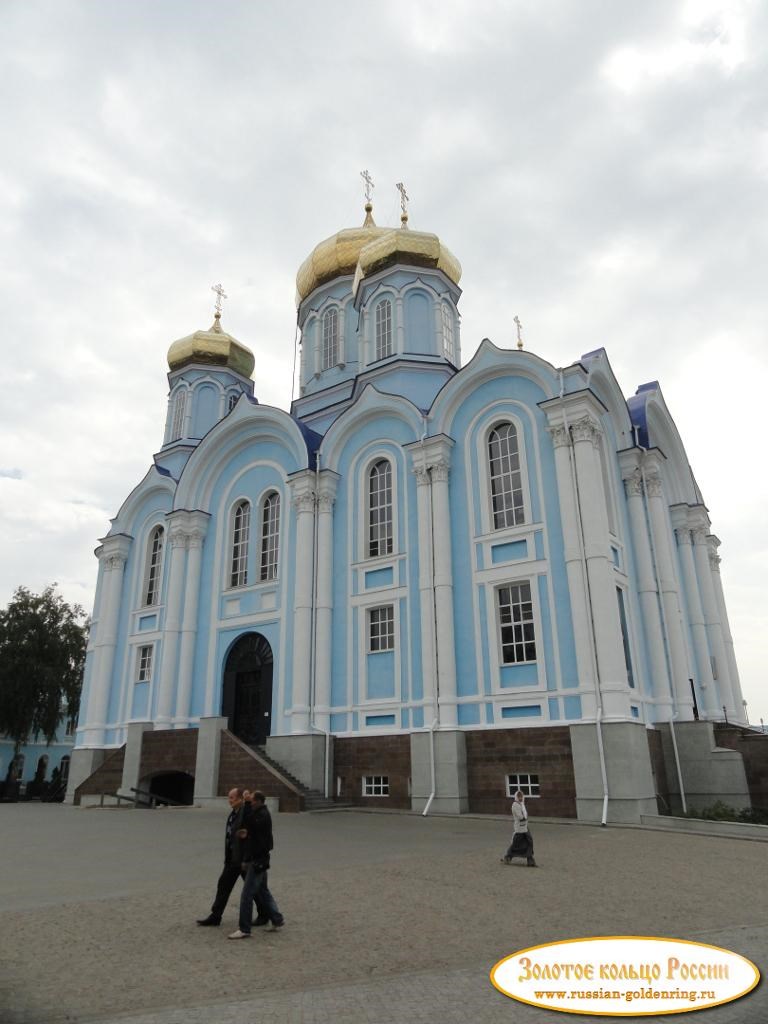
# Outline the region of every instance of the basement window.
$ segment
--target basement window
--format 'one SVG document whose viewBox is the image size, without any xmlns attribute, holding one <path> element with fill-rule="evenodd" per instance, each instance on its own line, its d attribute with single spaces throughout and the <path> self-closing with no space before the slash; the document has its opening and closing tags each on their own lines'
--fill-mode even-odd
<svg viewBox="0 0 768 1024">
<path fill-rule="evenodd" d="M 507 796 L 514 799 L 515 793 L 520 790 L 526 798 L 530 797 L 537 798 L 540 796 L 540 787 L 538 774 L 523 773 L 511 773 L 506 776 Z"/>
<path fill-rule="evenodd" d="M 371 776 L 364 776 L 362 780 L 362 795 L 368 797 L 385 797 L 389 796 L 389 776 L 373 775 Z"/>
</svg>

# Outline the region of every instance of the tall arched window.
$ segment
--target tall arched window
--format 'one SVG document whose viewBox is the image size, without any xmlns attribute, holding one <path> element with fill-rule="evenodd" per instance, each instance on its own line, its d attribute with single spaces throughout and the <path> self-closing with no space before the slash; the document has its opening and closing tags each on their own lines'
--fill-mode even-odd
<svg viewBox="0 0 768 1024">
<path fill-rule="evenodd" d="M 339 360 L 339 324 L 338 311 L 336 307 L 331 307 L 324 313 L 322 324 L 322 369 L 326 370 L 336 365 Z"/>
<path fill-rule="evenodd" d="M 160 596 L 161 570 L 164 539 L 164 526 L 158 525 L 151 533 L 148 544 L 142 596 L 144 605 L 149 606 L 157 604 Z"/>
<path fill-rule="evenodd" d="M 445 302 L 441 303 L 441 317 L 442 329 L 443 351 L 444 356 L 452 363 L 456 364 L 456 356 L 453 320 L 451 313 Z"/>
<path fill-rule="evenodd" d="M 382 299 L 375 308 L 375 337 L 376 361 L 392 355 L 392 305 L 390 299 Z"/>
<path fill-rule="evenodd" d="M 172 427 L 170 440 L 172 441 L 181 438 L 183 435 L 187 393 L 186 387 L 177 392 L 174 403 L 174 410 Z"/>
<path fill-rule="evenodd" d="M 279 547 L 280 515 L 280 495 L 276 492 L 271 492 L 264 501 L 262 519 L 260 581 L 272 580 L 277 579 Z"/>
<path fill-rule="evenodd" d="M 507 422 L 496 425 L 490 432 L 488 443 L 488 452 L 494 529 L 523 524 L 525 520 L 525 514 L 517 430 L 514 424 Z"/>
<path fill-rule="evenodd" d="M 375 557 L 392 553 L 393 545 L 392 471 L 390 462 L 382 458 L 371 467 L 368 478 L 368 557 Z"/>
<path fill-rule="evenodd" d="M 250 523 L 250 503 L 244 499 L 235 508 L 233 516 L 232 549 L 230 580 L 230 587 L 238 587 L 247 585 L 248 579 L 247 565 Z"/>
</svg>

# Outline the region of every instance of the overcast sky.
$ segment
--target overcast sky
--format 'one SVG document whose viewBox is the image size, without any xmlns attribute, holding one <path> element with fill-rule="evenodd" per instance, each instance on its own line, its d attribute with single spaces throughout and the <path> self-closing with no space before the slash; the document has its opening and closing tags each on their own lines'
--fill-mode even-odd
<svg viewBox="0 0 768 1024">
<path fill-rule="evenodd" d="M 514 344 L 513 315 L 521 316 L 527 347 L 558 367 L 604 345 L 626 396 L 646 381 L 659 379 L 721 541 L 722 573 L 750 719 L 768 718 L 766 663 L 768 544 L 763 408 L 768 378 L 766 255 L 768 251 L 768 5 L 755 2 L 636 0 L 301 2 L 1 0 L 0 13 L 1 92 L 0 237 L 3 379 L 0 413 L 0 604 L 21 584 L 36 590 L 56 580 L 67 599 L 91 607 L 96 576 L 93 547 L 161 444 L 167 394 L 167 348 L 174 339 L 211 324 L 215 281 L 227 290 L 223 324 L 256 353 L 255 389 L 260 401 L 286 408 L 291 399 L 296 269 L 318 240 L 362 221 L 361 168 L 372 172 L 376 222 L 397 224 L 399 180 L 409 189 L 411 227 L 437 232 L 463 263 L 462 342 L 465 363 L 485 335 L 502 347 Z"/>
</svg>

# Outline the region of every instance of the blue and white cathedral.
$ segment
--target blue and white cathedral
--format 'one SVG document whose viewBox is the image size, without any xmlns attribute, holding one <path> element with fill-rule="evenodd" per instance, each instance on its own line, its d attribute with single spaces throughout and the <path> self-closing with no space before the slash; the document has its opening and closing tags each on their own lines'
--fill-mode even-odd
<svg viewBox="0 0 768 1024">
<path fill-rule="evenodd" d="M 718 798 L 749 804 L 741 755 L 718 748 L 713 731 L 718 721 L 744 722 L 744 710 L 710 518 L 657 381 L 643 385 L 626 401 L 602 348 L 561 369 L 519 345 L 503 350 L 485 338 L 466 366 L 461 360 L 459 262 L 436 235 L 410 229 L 405 209 L 399 228 L 377 227 L 368 201 L 363 226 L 339 231 L 316 246 L 297 272 L 297 303 L 301 345 L 300 392 L 289 412 L 260 404 L 253 386 L 254 354 L 223 329 L 219 304 L 212 327 L 172 343 L 168 355 L 170 392 L 161 448 L 96 549 L 99 571 L 82 704 L 70 771 L 71 801 L 119 750 L 118 782 L 125 793 L 179 772 L 196 802 L 224 794 L 233 750 L 280 778 L 346 803 L 453 812 L 502 810 L 518 787 L 539 804 L 534 813 L 625 821 Z"/>
</svg>

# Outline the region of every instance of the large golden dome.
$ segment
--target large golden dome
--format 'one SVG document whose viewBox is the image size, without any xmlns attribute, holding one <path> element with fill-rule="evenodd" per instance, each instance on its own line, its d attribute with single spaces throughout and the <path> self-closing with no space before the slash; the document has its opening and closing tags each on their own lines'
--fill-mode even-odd
<svg viewBox="0 0 768 1024">
<path fill-rule="evenodd" d="M 170 347 L 168 353 L 168 364 L 171 371 L 177 370 L 188 364 L 197 363 L 226 367 L 249 379 L 254 369 L 255 360 L 252 352 L 222 329 L 220 322 L 220 314 L 216 313 L 213 325 L 206 331 L 201 330 L 174 342 Z"/>
<path fill-rule="evenodd" d="M 440 269 L 456 284 L 460 280 L 461 268 L 459 262 L 435 234 L 410 231 L 407 227 L 407 215 L 403 216 L 401 229 L 378 227 L 373 220 L 371 203 L 366 203 L 366 219 L 361 227 L 342 230 L 318 244 L 301 266 L 297 275 L 297 306 L 318 287 L 340 276 L 354 275 L 354 291 L 362 279 L 389 265 L 398 262 Z"/>
</svg>

